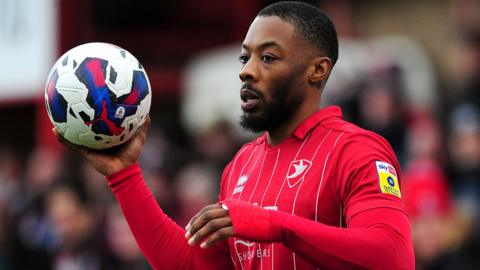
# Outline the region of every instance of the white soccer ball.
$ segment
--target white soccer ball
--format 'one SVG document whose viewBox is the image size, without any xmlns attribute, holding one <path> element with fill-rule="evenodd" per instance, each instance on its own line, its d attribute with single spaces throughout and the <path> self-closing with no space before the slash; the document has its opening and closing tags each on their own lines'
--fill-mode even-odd
<svg viewBox="0 0 480 270">
<path fill-rule="evenodd" d="M 127 51 L 117 46 L 106 43 L 88 43 L 73 48 L 60 57 L 51 70 L 46 83 L 45 92 L 46 107 L 51 121 L 62 136 L 71 143 L 95 149 L 104 149 L 119 145 L 129 140 L 145 122 L 151 106 L 151 90 L 149 81 L 145 70 L 135 57 Z"/>
</svg>

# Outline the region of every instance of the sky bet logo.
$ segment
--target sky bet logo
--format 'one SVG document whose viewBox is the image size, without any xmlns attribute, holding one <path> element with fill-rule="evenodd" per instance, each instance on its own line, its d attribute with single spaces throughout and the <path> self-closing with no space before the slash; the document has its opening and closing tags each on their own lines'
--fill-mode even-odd
<svg viewBox="0 0 480 270">
<path fill-rule="evenodd" d="M 389 194 L 401 198 L 401 195 L 397 175 L 396 171 L 394 167 L 388 163 L 380 161 L 376 161 L 375 164 L 379 179 L 379 184 L 381 191 L 385 194 Z"/>
</svg>

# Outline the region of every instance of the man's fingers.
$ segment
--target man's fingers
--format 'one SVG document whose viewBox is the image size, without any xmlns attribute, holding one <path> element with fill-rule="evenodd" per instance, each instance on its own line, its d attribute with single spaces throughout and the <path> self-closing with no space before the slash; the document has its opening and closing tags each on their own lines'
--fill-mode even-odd
<svg viewBox="0 0 480 270">
<path fill-rule="evenodd" d="M 147 131 L 151 125 L 151 119 L 149 115 L 147 115 L 146 119 L 143 125 L 143 129 Z"/>
<path fill-rule="evenodd" d="M 204 238 L 212 235 L 214 239 L 210 239 L 210 244 L 217 241 L 221 240 L 233 235 L 233 229 L 231 219 L 227 215 L 222 217 L 212 219 L 207 222 L 194 233 L 191 230 L 192 235 L 188 241 L 188 244 L 192 246 L 199 242 L 201 242 Z M 223 229 L 231 227 L 231 231 L 229 230 L 225 230 Z M 199 223 L 194 223 L 191 228 L 195 225 Z"/>
<path fill-rule="evenodd" d="M 146 139 L 148 130 L 151 124 L 151 120 L 150 116 L 147 116 L 147 117 L 141 128 L 139 130 L 139 137 L 141 140 L 142 144 Z"/>
<path fill-rule="evenodd" d="M 221 241 L 227 238 L 234 236 L 234 231 L 233 226 L 228 226 L 220 229 L 216 231 L 208 237 L 205 241 L 201 243 L 200 247 L 203 248 L 208 248 Z"/>
<path fill-rule="evenodd" d="M 145 141 L 146 141 L 147 136 L 147 132 L 151 124 L 151 120 L 149 115 L 147 117 L 142 125 L 135 133 L 132 137 L 127 143 L 120 146 L 109 149 L 111 153 L 109 153 L 115 155 L 126 150 L 131 149 L 138 149 L 139 152 L 143 146 Z"/>
<path fill-rule="evenodd" d="M 211 205 L 207 205 L 194 216 L 193 216 L 187 224 L 185 230 L 186 228 L 186 230 L 188 234 L 191 230 L 192 225 L 203 215 L 204 215 L 208 212 L 215 209 L 219 209 L 221 207 L 217 204 L 213 204 Z M 208 213 L 207 215 L 209 215 Z"/>
<path fill-rule="evenodd" d="M 228 216 L 228 211 L 227 211 L 217 204 L 215 205 L 210 205 L 204 208 L 194 217 L 192 219 L 188 224 L 186 228 L 187 232 L 186 233 L 186 237 L 187 239 L 192 235 L 194 234 L 208 222 L 213 219 L 215 219 L 221 217 Z"/>
</svg>

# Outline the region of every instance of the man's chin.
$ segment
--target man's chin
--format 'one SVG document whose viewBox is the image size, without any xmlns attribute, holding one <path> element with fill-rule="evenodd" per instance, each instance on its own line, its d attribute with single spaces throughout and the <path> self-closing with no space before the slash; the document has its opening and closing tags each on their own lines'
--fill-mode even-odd
<svg viewBox="0 0 480 270">
<path fill-rule="evenodd" d="M 240 119 L 240 125 L 245 129 L 253 132 L 256 133 L 264 131 L 268 128 L 263 118 L 258 113 L 252 112 L 245 112 L 245 110 Z"/>
<path fill-rule="evenodd" d="M 265 117 L 263 113 L 258 110 L 252 110 L 254 109 L 246 111 L 244 110 L 242 110 L 242 112 L 241 119 L 246 121 L 250 123 L 253 122 L 262 122 L 262 121 Z"/>
</svg>

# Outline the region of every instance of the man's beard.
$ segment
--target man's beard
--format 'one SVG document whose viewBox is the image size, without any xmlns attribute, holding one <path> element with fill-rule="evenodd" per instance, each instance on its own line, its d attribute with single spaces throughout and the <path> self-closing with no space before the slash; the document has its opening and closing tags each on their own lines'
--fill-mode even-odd
<svg viewBox="0 0 480 270">
<path fill-rule="evenodd" d="M 244 112 L 241 117 L 240 121 L 240 125 L 244 128 L 253 132 L 270 131 L 275 130 L 292 119 L 293 116 L 297 111 L 304 97 L 300 95 L 291 95 L 293 90 L 291 81 L 287 83 L 285 82 L 279 84 L 279 85 L 273 93 L 271 102 L 265 104 L 263 109 L 255 114 Z"/>
</svg>

